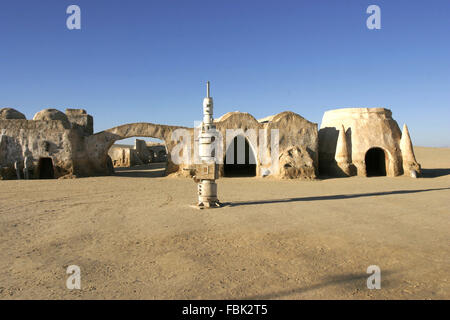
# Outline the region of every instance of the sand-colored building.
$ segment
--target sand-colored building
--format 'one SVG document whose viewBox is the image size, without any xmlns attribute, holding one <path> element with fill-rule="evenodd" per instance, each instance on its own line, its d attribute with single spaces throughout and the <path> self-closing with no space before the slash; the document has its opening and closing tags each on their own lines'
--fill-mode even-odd
<svg viewBox="0 0 450 320">
<path fill-rule="evenodd" d="M 340 176 L 363 175 L 381 175 L 396 176 L 404 173 L 410 175 L 420 174 L 420 166 L 415 159 L 412 145 L 406 125 L 401 132 L 389 109 L 380 108 L 353 108 L 328 111 L 324 114 L 320 130 L 317 124 L 309 121 L 294 112 L 287 111 L 258 120 L 248 113 L 230 112 L 218 118 L 214 122 L 223 142 L 217 145 L 217 155 L 220 176 L 251 176 L 296 179 L 314 179 L 320 175 Z M 27 120 L 23 114 L 13 108 L 0 109 L 0 178 L 5 179 L 24 178 L 27 171 L 29 178 L 45 178 L 78 177 L 114 174 L 114 166 L 129 166 L 167 160 L 167 174 L 190 176 L 194 174 L 196 156 L 197 128 L 190 128 L 149 123 L 136 123 L 126 124 L 93 134 L 93 119 L 84 109 L 66 109 L 65 113 L 54 109 L 46 109 L 37 113 L 32 120 Z M 161 140 L 164 144 L 154 144 L 137 139 L 134 146 L 115 145 L 116 141 L 135 137 L 148 137 Z M 190 142 L 192 148 L 178 150 L 177 132 L 181 129 L 184 135 L 183 139 Z M 185 153 L 181 162 L 177 162 L 171 157 L 178 152 Z M 244 146 L 241 152 L 237 148 L 240 140 Z"/>
<path fill-rule="evenodd" d="M 93 118 L 81 109 L 67 109 L 65 113 L 52 109 L 46 109 L 36 113 L 32 120 L 27 120 L 23 114 L 13 109 L 5 108 L 0 110 L 0 178 L 7 179 L 22 177 L 28 175 L 33 178 L 55 178 L 75 175 L 78 167 L 86 165 L 83 161 L 85 155 L 84 138 L 93 134 Z"/>
<path fill-rule="evenodd" d="M 397 123 L 392 117 L 392 112 L 384 108 L 345 108 L 328 111 L 324 113 L 319 133 L 319 171 L 323 174 L 333 176 L 350 176 L 354 175 L 367 176 L 397 176 L 402 174 L 415 175 L 420 174 L 420 167 L 415 158 L 411 141 L 407 127 L 404 125 L 402 133 Z"/>
<path fill-rule="evenodd" d="M 114 144 L 109 148 L 108 154 L 112 161 L 114 167 L 131 167 L 150 163 L 167 162 L 167 152 L 164 144 L 142 140 L 143 139 L 135 139 L 135 145 L 130 145 Z"/>
</svg>

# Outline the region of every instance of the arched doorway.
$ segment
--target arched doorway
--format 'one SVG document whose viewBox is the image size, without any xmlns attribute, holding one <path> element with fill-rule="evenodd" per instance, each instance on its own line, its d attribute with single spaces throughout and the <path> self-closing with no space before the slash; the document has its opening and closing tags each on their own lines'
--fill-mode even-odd
<svg viewBox="0 0 450 320">
<path fill-rule="evenodd" d="M 48 157 L 42 157 L 39 159 L 38 166 L 38 175 L 39 179 L 53 179 L 54 177 L 54 171 L 52 159 Z"/>
<path fill-rule="evenodd" d="M 227 149 L 224 161 L 224 177 L 251 177 L 256 176 L 256 158 L 252 149 L 247 139 L 243 136 L 236 136 L 230 144 Z M 244 143 L 241 141 L 244 140 Z M 241 146 L 244 145 L 244 148 Z M 227 156 L 229 157 L 227 160 Z"/>
<path fill-rule="evenodd" d="M 376 147 L 377 148 L 372 148 L 367 151 L 365 156 L 366 174 L 367 177 L 378 176 L 386 176 L 386 155 L 383 149 Z"/>
</svg>

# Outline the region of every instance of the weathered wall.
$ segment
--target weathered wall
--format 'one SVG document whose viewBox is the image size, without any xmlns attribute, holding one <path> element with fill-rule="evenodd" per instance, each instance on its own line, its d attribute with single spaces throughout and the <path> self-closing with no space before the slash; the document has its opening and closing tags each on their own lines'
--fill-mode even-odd
<svg viewBox="0 0 450 320">
<path fill-rule="evenodd" d="M 283 112 L 274 116 L 265 126 L 268 130 L 276 128 L 280 130 L 279 145 L 280 156 L 279 157 L 279 177 L 284 178 L 302 178 L 311 179 L 315 178 L 318 173 L 318 149 L 319 145 L 318 134 L 318 125 L 307 120 L 295 113 L 291 112 Z"/>
<path fill-rule="evenodd" d="M 215 122 L 217 129 L 224 138 L 224 142 L 221 146 L 222 152 L 220 157 L 222 161 L 231 138 L 226 143 L 227 129 L 240 129 L 244 135 L 251 128 L 256 134 L 256 140 L 248 139 L 256 157 L 258 177 L 270 167 L 271 163 L 262 163 L 258 150 L 259 129 L 268 129 L 269 134 L 267 138 L 267 153 L 271 153 L 270 129 L 279 129 L 279 153 L 276 164 L 283 158 L 293 158 L 284 162 L 290 162 L 290 166 L 277 167 L 276 172 L 269 172 L 273 176 L 283 178 L 315 178 L 318 161 L 318 139 L 317 124 L 309 122 L 297 114 L 290 112 L 284 112 L 271 117 L 269 121 L 258 121 L 248 113 L 230 112 L 219 118 Z M 171 126 L 148 123 L 134 123 L 113 128 L 87 137 L 85 141 L 86 161 L 90 162 L 77 168 L 76 172 L 80 175 L 107 175 L 113 173 L 111 160 L 108 156 L 108 151 L 115 141 L 133 137 L 152 137 L 164 141 L 167 150 L 168 164 L 168 173 L 175 173 L 187 176 L 192 175 L 192 171 L 196 149 L 194 129 L 176 126 Z M 174 149 L 180 140 L 185 138 L 190 140 L 190 149 L 182 162 L 175 165 L 171 158 L 172 152 L 178 153 L 182 159 L 184 150 Z M 178 129 L 185 129 L 186 137 L 173 140 L 173 132 Z M 302 146 L 294 153 L 288 151 L 294 146 Z M 223 166 L 219 165 L 220 174 L 223 175 Z"/>
<path fill-rule="evenodd" d="M 286 111 L 257 121 L 252 115 L 247 113 L 235 112 L 230 112 L 217 119 L 215 122 L 217 129 L 225 139 L 224 140 L 222 155 L 225 156 L 227 148 L 232 141 L 233 136 L 227 139 L 226 129 L 242 129 L 244 134 L 249 129 L 254 129 L 256 133 L 256 137 L 252 138 L 247 135 L 247 139 L 255 154 L 256 160 L 257 176 L 262 176 L 268 174 L 280 178 L 315 178 L 318 161 L 318 135 L 317 124 L 308 121 L 302 117 L 295 113 Z M 277 128 L 279 135 L 278 156 L 274 159 L 276 163 L 263 161 L 272 159 L 272 141 L 271 130 Z M 296 153 L 289 152 L 293 146 L 301 146 L 302 150 L 299 149 Z M 223 166 L 219 166 L 220 174 L 223 175 Z M 267 130 L 264 133 L 259 130 Z M 277 152 L 273 149 L 273 155 Z M 266 141 L 265 146 L 263 141 Z"/>
<path fill-rule="evenodd" d="M 93 134 L 93 118 L 91 115 L 87 114 L 86 110 L 82 109 L 66 109 L 65 113 L 68 119 L 68 120 L 71 124 L 73 129 L 75 129 L 79 130 L 80 135 L 88 136 Z"/>
<path fill-rule="evenodd" d="M 402 156 L 399 143 L 401 138 L 401 132 L 397 123 L 392 117 L 392 112 L 384 108 L 346 108 L 344 109 L 338 109 L 325 112 L 319 132 L 319 169 L 321 174 L 334 175 L 340 176 L 349 174 L 341 165 L 346 165 L 336 160 L 336 148 L 338 144 L 339 131 L 344 127 L 345 133 L 345 142 L 348 148 L 348 160 L 354 167 L 354 174 L 366 176 L 365 156 L 367 151 L 372 148 L 377 147 L 383 149 L 386 155 L 386 174 L 389 176 L 396 176 L 403 173 L 402 164 Z"/>
<path fill-rule="evenodd" d="M 71 177 L 77 174 L 80 168 L 90 163 L 86 160 L 87 151 L 85 138 L 91 134 L 93 129 L 93 118 L 82 109 L 67 109 L 65 113 L 55 109 L 45 109 L 36 113 L 32 120 L 26 120 L 24 115 L 13 109 L 5 108 L 0 110 L 0 158 L 1 174 L 3 178 L 14 178 L 15 174 L 11 177 L 10 172 L 14 170 L 14 162 L 18 162 L 20 171 L 23 171 L 24 161 L 27 156 L 34 173 L 30 178 L 39 178 L 39 169 L 38 164 L 40 158 L 52 158 L 54 177 Z"/>
<path fill-rule="evenodd" d="M 55 172 L 55 177 L 60 177 L 73 172 L 73 163 L 72 159 L 73 151 L 73 146 L 71 140 L 73 140 L 73 132 L 68 124 L 58 120 L 25 120 L 12 119 L 8 120 L 0 120 L 0 132 L 1 136 L 0 155 L 0 166 L 5 167 L 14 168 L 14 162 L 18 161 L 22 169 L 25 157 L 31 157 L 34 166 L 36 167 L 40 157 L 48 157 L 52 158 Z"/>
</svg>

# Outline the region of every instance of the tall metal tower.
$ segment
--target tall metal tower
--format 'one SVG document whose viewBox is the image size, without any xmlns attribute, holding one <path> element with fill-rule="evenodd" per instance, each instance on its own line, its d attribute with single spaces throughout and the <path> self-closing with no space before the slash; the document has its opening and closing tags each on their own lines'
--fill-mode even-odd
<svg viewBox="0 0 450 320">
<path fill-rule="evenodd" d="M 210 96 L 210 84 L 208 80 L 207 85 L 207 94 L 203 101 L 203 121 L 201 127 L 201 131 L 199 135 L 199 157 L 201 162 L 196 168 L 195 180 L 198 181 L 198 202 L 197 206 L 200 208 L 211 208 L 220 207 L 221 205 L 217 197 L 217 185 L 215 180 L 219 178 L 218 173 L 218 166 L 216 162 L 215 151 L 215 146 L 214 142 L 217 137 L 217 133 L 213 118 L 213 100 Z"/>
</svg>

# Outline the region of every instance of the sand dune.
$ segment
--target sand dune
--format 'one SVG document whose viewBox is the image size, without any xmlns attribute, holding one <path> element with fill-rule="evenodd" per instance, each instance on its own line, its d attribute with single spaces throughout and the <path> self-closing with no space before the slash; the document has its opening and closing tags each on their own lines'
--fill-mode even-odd
<svg viewBox="0 0 450 320">
<path fill-rule="evenodd" d="M 189 179 L 168 177 L 162 178 L 152 173 L 145 175 L 120 173 L 116 176 L 67 180 L 1 181 L 0 206 L 0 298 L 5 299 L 98 299 L 107 298 L 146 299 L 307 299 L 449 299 L 450 231 L 450 149 L 417 147 L 416 156 L 424 169 L 425 178 L 415 179 L 407 177 L 346 178 L 311 181 L 283 181 L 260 178 L 224 178 L 219 180 L 219 197 L 227 206 L 213 210 L 197 210 L 188 206 L 196 201 L 196 185 Z M 66 267 L 73 264 L 81 267 L 81 290 L 67 290 L 66 285 Z M 378 265 L 381 269 L 381 290 L 369 290 L 366 286 L 368 265 Z"/>
</svg>

